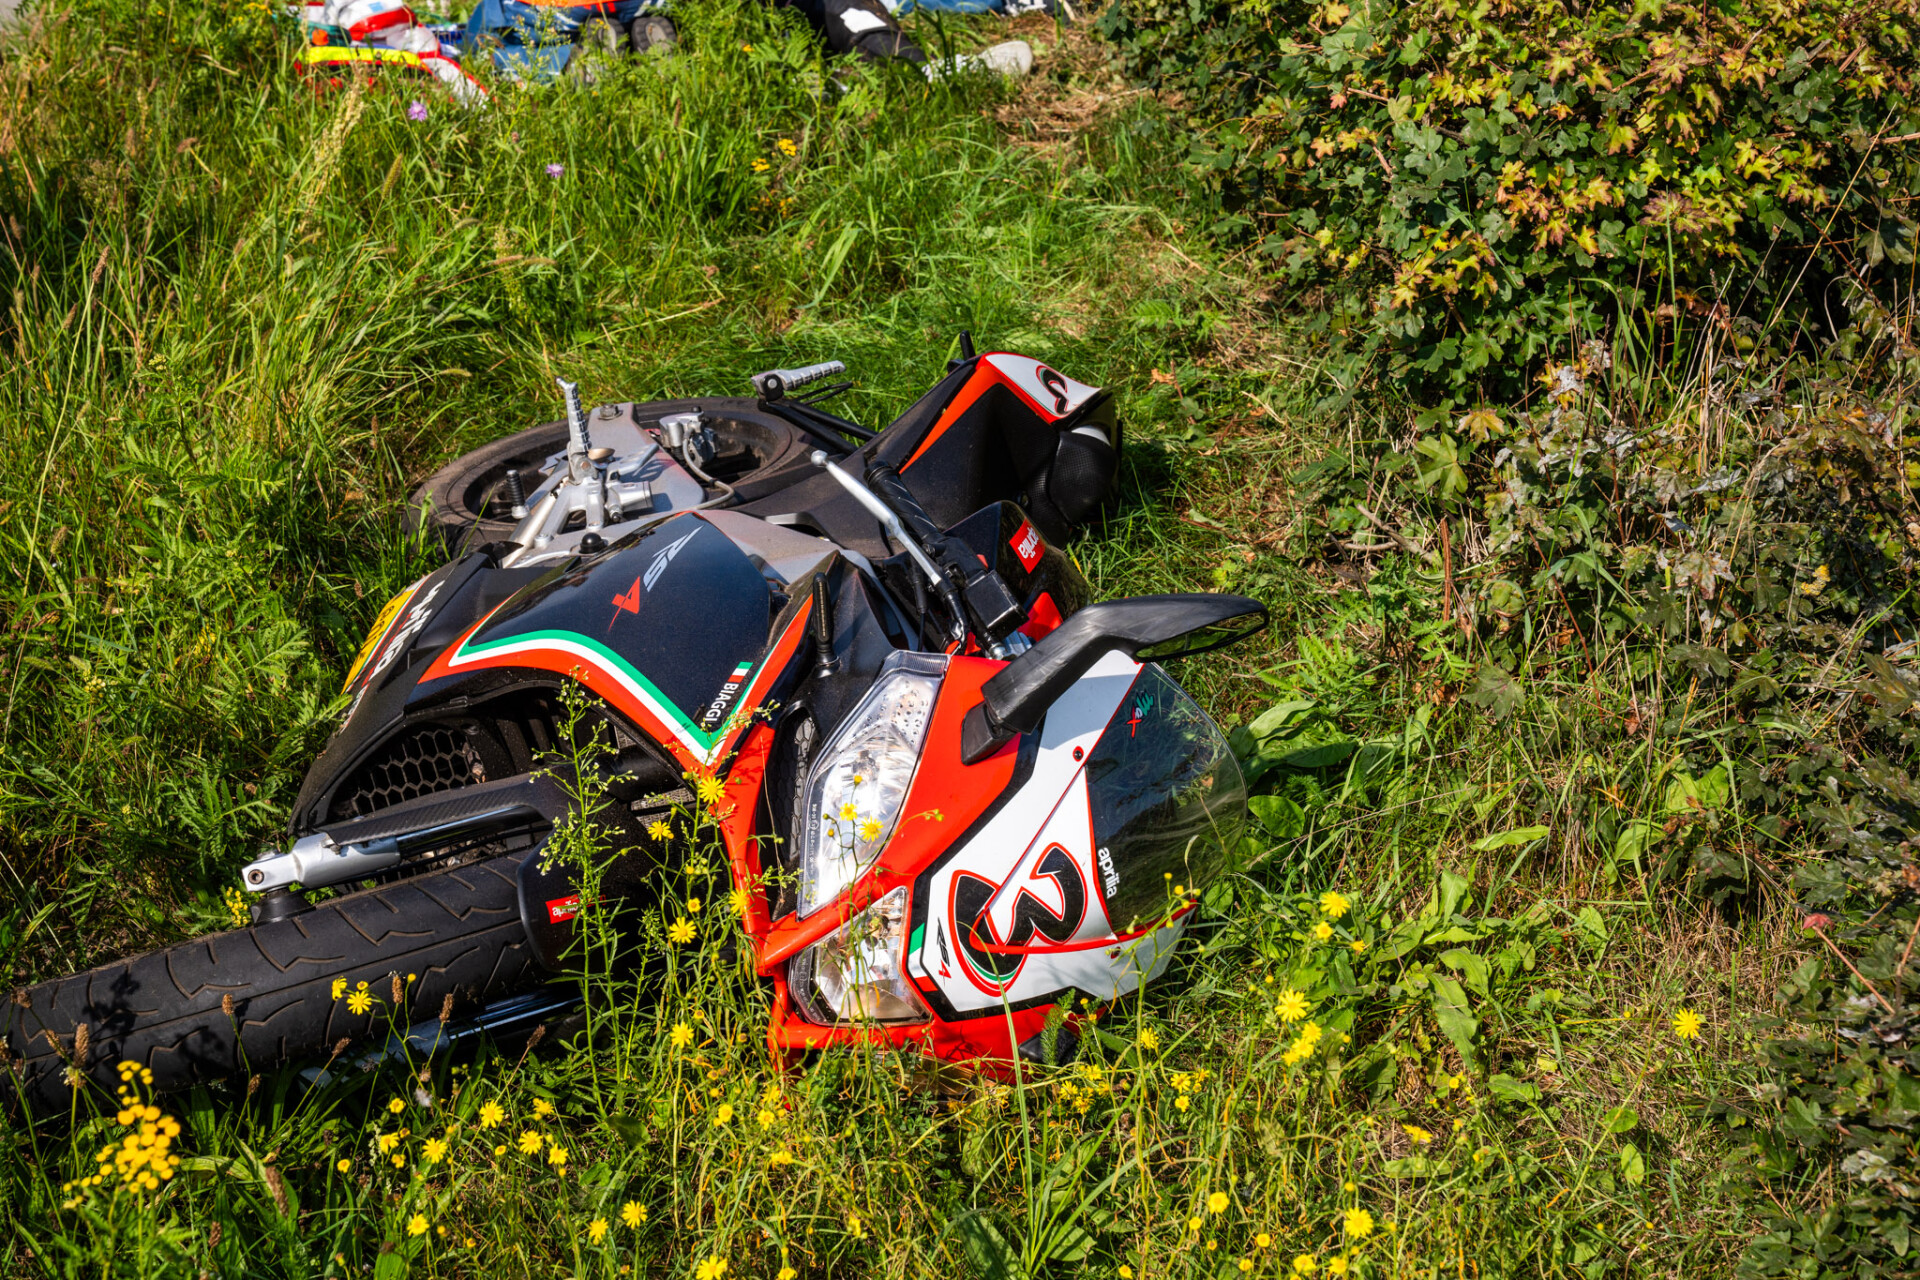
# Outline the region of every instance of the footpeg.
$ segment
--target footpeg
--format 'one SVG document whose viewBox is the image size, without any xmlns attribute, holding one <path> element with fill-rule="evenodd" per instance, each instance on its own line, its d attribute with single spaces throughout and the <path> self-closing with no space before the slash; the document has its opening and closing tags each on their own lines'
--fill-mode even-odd
<svg viewBox="0 0 1920 1280">
<path fill-rule="evenodd" d="M 776 402 L 803 386 L 846 371 L 844 362 L 834 360 L 793 369 L 773 369 L 752 376 L 751 382 L 757 396 L 764 402 Z"/>
</svg>

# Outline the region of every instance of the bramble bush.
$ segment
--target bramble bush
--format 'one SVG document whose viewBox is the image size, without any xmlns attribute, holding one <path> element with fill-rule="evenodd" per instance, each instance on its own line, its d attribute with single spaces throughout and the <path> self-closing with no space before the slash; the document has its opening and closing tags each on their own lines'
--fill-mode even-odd
<svg viewBox="0 0 1920 1280">
<path fill-rule="evenodd" d="M 1100 20 L 1132 77 L 1171 97 L 1192 132 L 1188 163 L 1223 200 L 1222 231 L 1254 237 L 1285 281 L 1308 294 L 1340 379 L 1352 389 L 1370 367 L 1454 404 L 1512 400 L 1550 356 L 1607 333 L 1622 315 L 1711 315 L 1738 349 L 1791 347 L 1809 327 L 1824 338 L 1880 311 L 1914 259 L 1915 223 L 1899 209 L 1920 165 L 1915 0 L 1766 0 L 1760 3 L 1567 3 L 1562 0 L 1488 0 L 1411 5 L 1374 0 L 1115 0 Z"/>
<path fill-rule="evenodd" d="M 1602 882 L 1687 883 L 1726 908 L 1792 900 L 1817 951 L 1782 989 L 1765 1090 L 1717 1097 L 1708 1108 L 1751 1139 L 1749 1170 L 1785 1206 L 1741 1258 L 1745 1276 L 1907 1274 L 1920 1198 L 1914 936 L 1920 889 L 1915 853 L 1916 560 L 1915 429 L 1904 393 L 1916 376 L 1906 298 L 1917 228 L 1901 210 L 1920 170 L 1920 7 L 1911 0 L 1619 5 L 1496 0 L 1473 4 L 1115 1 L 1101 20 L 1134 78 L 1155 87 L 1192 128 L 1188 166 L 1220 199 L 1216 233 L 1257 243 L 1323 340 L 1326 372 L 1402 426 L 1368 433 L 1293 476 L 1324 559 L 1363 563 L 1383 643 L 1436 682 L 1432 712 L 1368 737 L 1340 711 L 1340 655 L 1303 642 L 1279 703 L 1237 731 L 1265 827 L 1302 848 L 1358 806 L 1394 804 L 1406 763 L 1485 717 L 1519 726 L 1576 688 L 1584 732 L 1621 748 L 1610 785 L 1562 804 Z"/>
</svg>

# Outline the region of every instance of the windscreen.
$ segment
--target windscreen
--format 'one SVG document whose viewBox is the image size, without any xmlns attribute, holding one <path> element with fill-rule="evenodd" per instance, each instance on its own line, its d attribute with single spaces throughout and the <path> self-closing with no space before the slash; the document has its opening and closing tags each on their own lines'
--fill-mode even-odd
<svg viewBox="0 0 1920 1280">
<path fill-rule="evenodd" d="M 1196 703 L 1156 665 L 1145 665 L 1085 764 L 1096 854 L 1109 919 L 1122 937 L 1163 918 L 1171 908 L 1175 885 L 1191 892 L 1219 876 L 1245 825 L 1246 791 L 1242 775 L 1222 734 Z"/>
</svg>

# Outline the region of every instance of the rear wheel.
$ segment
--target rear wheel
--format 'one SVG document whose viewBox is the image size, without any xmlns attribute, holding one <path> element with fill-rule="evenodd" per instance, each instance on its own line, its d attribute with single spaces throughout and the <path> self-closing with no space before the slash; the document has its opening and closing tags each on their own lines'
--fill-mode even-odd
<svg viewBox="0 0 1920 1280">
<path fill-rule="evenodd" d="M 441 1014 L 449 1000 L 459 1013 L 542 982 L 520 917 L 515 874 L 521 855 L 428 874 L 327 901 L 295 917 L 195 940 L 19 991 L 0 1010 L 0 1023 L 14 1078 L 33 1111 L 65 1110 L 73 1098 L 69 1066 L 111 1095 L 122 1059 L 150 1068 L 155 1090 L 166 1091 L 273 1067 Z M 335 980 L 345 980 L 348 995 L 364 986 L 375 1001 L 361 1014 L 333 995 Z M 392 998 L 397 975 L 401 996 L 397 1009 Z"/>
</svg>

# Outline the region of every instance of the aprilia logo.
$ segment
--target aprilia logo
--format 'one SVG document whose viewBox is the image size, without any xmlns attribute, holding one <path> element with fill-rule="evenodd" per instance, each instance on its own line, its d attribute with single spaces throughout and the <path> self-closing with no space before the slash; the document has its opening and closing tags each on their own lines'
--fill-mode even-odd
<svg viewBox="0 0 1920 1280">
<path fill-rule="evenodd" d="M 1119 879 L 1109 847 L 1102 846 L 1097 851 L 1097 859 L 1101 872 L 1105 896 L 1110 900 L 1119 888 Z"/>
<path fill-rule="evenodd" d="M 579 915 L 581 900 L 578 893 L 546 901 L 546 907 L 550 922 L 555 924 L 567 922 Z"/>
</svg>

